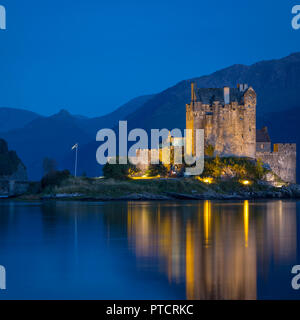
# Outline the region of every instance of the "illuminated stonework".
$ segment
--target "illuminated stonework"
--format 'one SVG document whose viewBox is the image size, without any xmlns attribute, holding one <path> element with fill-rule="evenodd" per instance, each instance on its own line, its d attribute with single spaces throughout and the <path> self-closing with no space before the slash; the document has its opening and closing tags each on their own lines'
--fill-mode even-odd
<svg viewBox="0 0 300 320">
<path fill-rule="evenodd" d="M 196 89 L 194 83 L 191 83 L 191 102 L 186 105 L 186 124 L 187 134 L 185 138 L 180 138 L 169 135 L 167 141 L 170 147 L 161 147 L 157 149 L 150 150 L 146 149 L 142 150 L 137 150 L 137 155 L 143 159 L 143 165 L 139 165 L 140 172 L 145 172 L 153 158 L 157 158 L 164 163 L 170 163 L 165 159 L 171 159 L 170 154 L 174 153 L 175 148 L 184 148 L 187 155 L 195 156 L 196 152 L 196 130 L 200 129 L 204 130 L 204 139 L 207 150 L 209 150 L 209 156 L 216 156 L 225 157 L 229 156 L 240 157 L 244 157 L 252 159 L 260 159 L 265 164 L 282 180 L 289 183 L 296 183 L 296 144 L 275 144 L 273 153 L 271 150 L 271 141 L 268 135 L 267 127 L 257 131 L 256 124 L 256 111 L 257 97 L 256 93 L 252 87 L 245 84 L 240 84 L 235 88 L 223 87 L 225 88 L 204 88 Z M 251 181 L 242 181 L 241 183 L 245 185 L 251 184 Z M 179 172 L 182 166 L 178 166 Z M 270 182 L 275 184 L 275 180 Z"/>
<path fill-rule="evenodd" d="M 193 82 L 191 88 L 191 103 L 186 105 L 186 128 L 193 130 L 194 134 L 186 141 L 187 145 L 187 152 L 195 155 L 196 146 L 195 145 L 195 129 L 204 129 L 205 135 L 205 143 L 214 147 L 215 154 L 222 156 L 228 156 L 230 155 L 244 157 L 255 158 L 256 146 L 256 94 L 252 87 L 245 85 L 239 85 L 238 88 L 231 88 L 227 87 L 221 88 L 207 88 L 195 89 Z"/>
</svg>

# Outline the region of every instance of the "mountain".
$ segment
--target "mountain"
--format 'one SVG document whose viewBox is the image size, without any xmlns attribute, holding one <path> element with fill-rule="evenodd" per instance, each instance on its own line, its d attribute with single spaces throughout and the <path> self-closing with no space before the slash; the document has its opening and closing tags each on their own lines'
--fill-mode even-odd
<svg viewBox="0 0 300 320">
<path fill-rule="evenodd" d="M 113 112 L 107 115 L 97 118 L 89 119 L 85 122 L 81 123 L 81 128 L 87 131 L 88 133 L 94 137 L 86 144 L 84 144 L 79 147 L 78 158 L 78 166 L 80 174 L 85 173 L 89 176 L 98 176 L 102 174 L 101 170 L 101 166 L 96 162 L 96 151 L 99 145 L 95 138 L 98 131 L 103 128 L 113 128 L 118 126 L 118 121 L 125 120 L 128 115 L 135 112 L 145 103 L 151 100 L 155 95 L 145 95 L 133 99 L 128 102 Z M 74 168 L 74 156 L 73 152 L 68 152 L 65 156 L 62 162 L 62 166 L 66 168 Z"/>
<path fill-rule="evenodd" d="M 41 116 L 33 112 L 21 109 L 7 108 L 0 108 L 0 132 L 4 132 L 6 131 L 13 130 L 24 127 L 26 125 L 32 121 L 40 117 L 42 117 Z"/>
<path fill-rule="evenodd" d="M 42 162 L 45 157 L 55 159 L 58 163 L 60 168 L 65 169 L 73 170 L 74 166 L 74 152 L 71 151 L 71 147 L 77 142 L 81 146 L 88 144 L 91 141 L 95 141 L 95 137 L 98 130 L 104 127 L 107 128 L 113 127 L 119 119 L 123 121 L 128 114 L 134 111 L 151 98 L 150 95 L 136 98 L 130 101 L 113 112 L 105 116 L 94 118 L 87 118 L 83 116 L 71 115 L 67 110 L 61 110 L 59 113 L 49 117 L 44 117 L 38 116 L 31 121 L 25 121 L 22 127 L 21 122 L 11 130 L 4 132 L 0 132 L 0 138 L 4 138 L 13 149 L 17 151 L 24 163 L 28 169 L 28 175 L 31 180 L 38 180 L 43 176 Z M 91 171 L 89 164 L 86 171 L 95 174 L 96 170 Z M 95 154 L 92 150 L 91 155 L 95 160 Z M 79 162 L 82 155 L 80 152 L 79 157 Z M 16 112 L 12 109 L 11 114 Z"/>
<path fill-rule="evenodd" d="M 79 126 L 94 137 L 99 130 L 103 128 L 111 128 L 115 126 L 120 120 L 125 120 L 129 115 L 133 113 L 138 109 L 145 103 L 150 100 L 155 95 L 145 95 L 133 99 L 118 108 L 114 111 L 106 115 L 100 117 L 84 119 L 80 122 Z"/>
<path fill-rule="evenodd" d="M 27 168 L 29 177 L 34 180 L 40 179 L 43 173 L 42 168 L 42 162 L 45 157 L 53 158 L 59 162 L 61 155 L 66 153 L 76 142 L 85 143 L 93 138 L 77 126 L 77 121 L 79 121 L 66 111 L 63 110 L 56 115 L 49 117 L 43 117 L 35 119 L 23 128 L 0 134 L 9 144 L 13 149 L 17 151 Z"/>
<path fill-rule="evenodd" d="M 271 112 L 295 108 L 299 108 L 299 101 L 300 83 L 298 79 L 300 71 L 300 53 L 294 53 L 287 57 L 277 60 L 263 61 L 250 66 L 242 65 L 234 65 L 228 68 L 216 72 L 210 75 L 200 77 L 183 81 L 168 89 L 163 91 L 147 102 L 136 112 L 127 118 L 129 127 L 134 127 L 138 126 L 146 129 L 155 128 L 185 128 L 185 104 L 190 101 L 190 85 L 193 80 L 198 88 L 209 88 L 229 86 L 234 88 L 239 83 L 248 83 L 256 90 L 258 97 L 257 111 L 258 115 L 262 115 Z"/>
</svg>

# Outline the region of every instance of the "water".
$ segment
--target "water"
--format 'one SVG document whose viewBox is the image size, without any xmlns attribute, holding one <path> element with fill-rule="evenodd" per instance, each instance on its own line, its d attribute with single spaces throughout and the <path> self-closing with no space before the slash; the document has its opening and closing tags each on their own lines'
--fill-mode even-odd
<svg viewBox="0 0 300 320">
<path fill-rule="evenodd" d="M 250 202 L 246 201 L 232 202 L 129 202 L 99 203 L 65 202 L 26 203 L 3 200 L 0 203 L 0 264 L 6 268 L 7 278 L 7 291 L 0 290 L 0 299 L 289 299 L 300 299 L 300 290 L 296 291 L 291 288 L 292 266 L 300 263 L 299 247 L 299 224 L 300 202 L 287 201 Z"/>
</svg>

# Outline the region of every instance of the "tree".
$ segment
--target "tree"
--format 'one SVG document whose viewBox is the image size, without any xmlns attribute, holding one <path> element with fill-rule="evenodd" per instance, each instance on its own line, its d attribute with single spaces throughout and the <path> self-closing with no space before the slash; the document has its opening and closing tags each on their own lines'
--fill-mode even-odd
<svg viewBox="0 0 300 320">
<path fill-rule="evenodd" d="M 43 167 L 44 175 L 48 175 L 46 174 L 51 173 L 57 171 L 57 164 L 56 160 L 49 158 L 44 158 L 43 163 Z"/>
<path fill-rule="evenodd" d="M 258 157 L 255 168 L 256 170 L 256 176 L 258 179 L 262 179 L 265 174 L 266 170 L 263 165 L 264 165 L 261 159 L 259 158 Z"/>
</svg>

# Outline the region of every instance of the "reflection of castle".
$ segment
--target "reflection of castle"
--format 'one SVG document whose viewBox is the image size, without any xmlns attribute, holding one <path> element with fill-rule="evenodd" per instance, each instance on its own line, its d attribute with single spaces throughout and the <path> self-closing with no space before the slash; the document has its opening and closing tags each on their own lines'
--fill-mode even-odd
<svg viewBox="0 0 300 320">
<path fill-rule="evenodd" d="M 265 204 L 249 204 L 248 200 L 242 204 L 222 204 L 205 201 L 184 208 L 175 204 L 158 203 L 156 209 L 146 204 L 128 204 L 127 223 L 129 244 L 133 247 L 139 260 L 146 259 L 153 261 L 158 257 L 159 269 L 166 273 L 170 282 L 186 284 L 186 298 L 191 299 L 255 299 L 257 295 L 257 271 L 258 259 L 265 266 L 272 259 L 278 262 L 294 256 L 296 251 L 295 207 L 290 203 L 281 202 L 279 206 L 275 203 Z M 259 219 L 254 219 L 257 212 L 261 215 Z M 266 237 L 261 235 L 267 233 Z"/>
<path fill-rule="evenodd" d="M 256 132 L 256 110 L 257 98 L 254 89 L 245 84 L 241 84 L 236 88 L 228 88 L 230 87 L 208 89 L 204 88 L 199 89 L 195 89 L 192 83 L 191 96 L 191 103 L 186 105 L 186 127 L 193 130 L 193 136 L 187 139 L 187 153 L 195 154 L 196 149 L 195 142 L 195 129 L 204 129 L 205 139 L 205 143 L 214 147 L 215 154 L 223 156 L 234 156 L 254 158 L 259 158 L 269 165 L 274 172 L 285 181 L 295 183 L 296 181 L 296 144 L 275 144 L 272 153 L 271 148 L 271 141 L 265 128 Z"/>
</svg>

